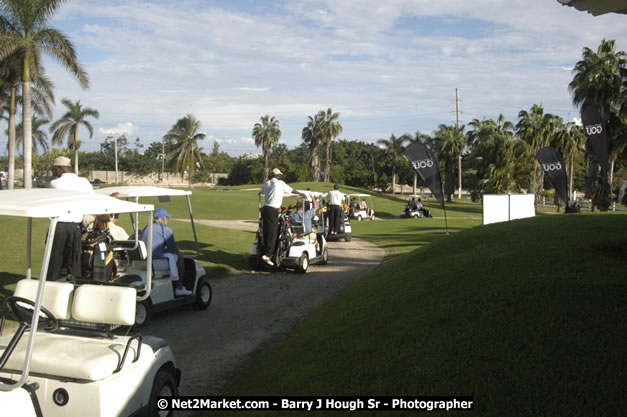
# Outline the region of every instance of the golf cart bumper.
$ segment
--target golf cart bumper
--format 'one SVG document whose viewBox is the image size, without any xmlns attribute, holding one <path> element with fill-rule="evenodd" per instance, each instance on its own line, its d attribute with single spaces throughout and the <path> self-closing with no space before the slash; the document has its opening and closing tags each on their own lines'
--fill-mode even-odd
<svg viewBox="0 0 627 417">
<path fill-rule="evenodd" d="M 177 376 L 173 353 L 168 343 L 158 338 L 146 337 L 146 343 L 142 343 L 138 358 L 133 361 L 137 345 L 133 341 L 131 350 L 121 369 L 116 372 L 118 361 L 116 350 L 111 350 L 112 355 L 101 355 L 98 351 L 106 345 L 114 345 L 123 344 L 129 337 L 122 337 L 114 341 L 107 338 L 95 339 L 57 334 L 40 334 L 32 357 L 31 372 L 26 383 L 39 385 L 36 394 L 44 417 L 53 417 L 84 416 L 87 409 L 90 416 L 97 417 L 129 416 L 146 406 L 149 402 L 153 382 L 158 371 L 165 366 L 174 369 Z M 0 377 L 18 380 L 21 373 L 20 367 L 23 356 L 23 338 L 4 368 L 0 373 Z M 50 360 L 52 350 L 56 351 L 54 362 Z M 4 335 L 0 340 L 0 347 L 5 345 Z"/>
</svg>

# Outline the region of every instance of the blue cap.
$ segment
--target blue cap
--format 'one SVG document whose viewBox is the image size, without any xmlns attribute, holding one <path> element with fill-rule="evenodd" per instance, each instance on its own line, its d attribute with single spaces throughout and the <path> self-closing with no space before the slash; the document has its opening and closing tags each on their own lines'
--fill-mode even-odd
<svg viewBox="0 0 627 417">
<path fill-rule="evenodd" d="M 172 216 L 168 214 L 168 212 L 163 208 L 158 208 L 154 213 L 155 218 L 162 218 L 166 217 L 168 218 L 172 218 Z"/>
</svg>

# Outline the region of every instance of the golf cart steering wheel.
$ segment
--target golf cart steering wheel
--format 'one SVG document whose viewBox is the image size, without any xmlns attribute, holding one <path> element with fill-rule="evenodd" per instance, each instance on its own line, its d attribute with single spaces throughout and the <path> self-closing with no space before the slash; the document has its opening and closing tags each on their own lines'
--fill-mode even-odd
<svg viewBox="0 0 627 417">
<path fill-rule="evenodd" d="M 9 311 L 13 313 L 19 323 L 27 326 L 31 323 L 36 303 L 29 299 L 15 296 L 7 296 L 4 302 L 5 311 Z M 39 325 L 45 325 L 46 330 L 55 330 L 58 326 L 58 321 L 54 315 L 47 309 L 41 305 L 39 316 Z"/>
</svg>

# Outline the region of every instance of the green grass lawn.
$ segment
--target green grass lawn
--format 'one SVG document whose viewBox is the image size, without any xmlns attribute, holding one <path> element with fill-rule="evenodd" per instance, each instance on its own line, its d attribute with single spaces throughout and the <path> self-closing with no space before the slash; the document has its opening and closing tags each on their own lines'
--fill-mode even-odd
<svg viewBox="0 0 627 417">
<path fill-rule="evenodd" d="M 402 232 L 403 221 L 373 222 L 362 226 L 371 239 L 390 247 L 399 229 L 403 242 L 432 242 L 415 250 L 400 250 L 387 262 L 350 287 L 284 337 L 252 358 L 224 390 L 223 395 L 473 395 L 474 413 L 463 412 L 458 415 L 505 416 L 558 416 L 623 415 L 627 405 L 624 394 L 627 378 L 624 356 L 627 243 L 625 214 L 545 216 L 475 228 L 444 236 L 437 230 Z M 415 415 L 415 412 L 394 412 L 390 415 Z M 374 415 L 364 411 L 350 414 Z M 244 415 L 265 415 L 256 412 Z"/>
<path fill-rule="evenodd" d="M 372 273 L 349 287 L 296 329 L 256 355 L 234 378 L 234 382 L 223 391 L 227 395 L 473 395 L 475 400 L 475 412 L 461 414 L 552 416 L 622 415 L 625 407 L 624 390 L 627 380 L 624 362 L 625 273 L 627 240 L 625 236 L 627 216 L 607 214 L 554 215 L 554 209 L 539 209 L 537 218 L 478 227 L 481 223 L 481 205 L 462 200 L 447 204 L 446 218 L 450 235 L 446 234 L 444 212 L 433 199 L 422 199 L 435 217 L 431 219 L 398 219 L 406 201 L 395 196 L 373 193 L 372 207 L 387 220 L 352 222 L 354 236 L 373 241 L 386 250 L 386 261 Z M 255 233 L 197 225 L 202 262 L 212 279 L 247 270 L 246 257 Z M 257 219 L 259 185 L 232 189 L 194 189 L 192 200 L 195 219 Z M 26 219 L 0 216 L 0 229 L 5 237 L 0 242 L 0 298 L 11 293 L 15 282 L 24 276 Z M 39 274 L 47 221 L 35 220 L 33 238 L 33 276 Z M 175 220 L 170 223 L 183 251 L 194 251 L 190 223 Z M 174 199 L 172 203 L 153 203 L 168 210 L 175 218 L 187 219 L 186 200 Z M 332 184 L 299 183 L 294 188 L 328 192 Z M 123 217 L 120 224 L 130 231 L 130 222 Z M 343 192 L 364 192 L 345 186 Z"/>
</svg>

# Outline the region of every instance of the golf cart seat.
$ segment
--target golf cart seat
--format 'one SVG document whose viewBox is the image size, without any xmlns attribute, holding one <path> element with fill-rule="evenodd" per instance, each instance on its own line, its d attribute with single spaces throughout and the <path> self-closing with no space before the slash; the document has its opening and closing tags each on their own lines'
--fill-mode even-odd
<svg viewBox="0 0 627 417">
<path fill-rule="evenodd" d="M 304 236 L 305 234 L 305 227 L 303 222 L 297 222 L 294 221 L 290 222 L 290 227 L 293 234 L 299 238 Z"/>
<path fill-rule="evenodd" d="M 147 258 L 147 250 L 144 241 L 139 240 L 135 248 L 135 241 L 130 240 L 128 241 L 114 241 L 113 243 L 115 251 L 125 251 L 128 261 L 133 264 L 134 268 L 139 269 L 144 269 Z M 169 263 L 167 258 L 153 257 L 152 263 L 153 277 L 154 279 L 167 278 L 170 276 Z"/>
<path fill-rule="evenodd" d="M 105 337 L 99 332 L 88 333 L 84 329 L 80 335 L 71 335 L 67 333 L 39 332 L 31 359 L 31 372 L 58 378 L 68 378 L 85 381 L 97 381 L 112 375 L 131 363 L 144 360 L 150 361 L 151 349 L 141 349 L 141 336 L 129 339 L 128 343 L 120 343 L 115 336 Z M 73 289 L 73 296 L 66 291 L 73 285 L 68 283 L 58 283 L 63 285 L 51 285 L 55 282 L 46 283 L 45 299 L 59 312 L 70 311 L 72 318 L 76 320 L 103 324 L 132 325 L 135 318 L 136 292 L 134 288 L 85 284 Z M 14 371 L 19 374 L 24 363 L 28 337 L 23 337 L 6 363 L 5 371 Z M 22 284 L 15 295 L 24 297 L 32 293 L 30 284 Z M 8 340 L 6 335 L 0 338 L 0 351 L 6 347 Z"/>
<path fill-rule="evenodd" d="M 47 309 L 58 319 L 65 320 L 71 318 L 71 306 L 74 290 L 74 286 L 72 283 L 51 281 L 46 283 L 42 299 L 42 306 Z M 15 296 L 35 301 L 36 299 L 39 281 L 35 279 L 25 279 L 18 281 L 13 295 Z"/>
</svg>

